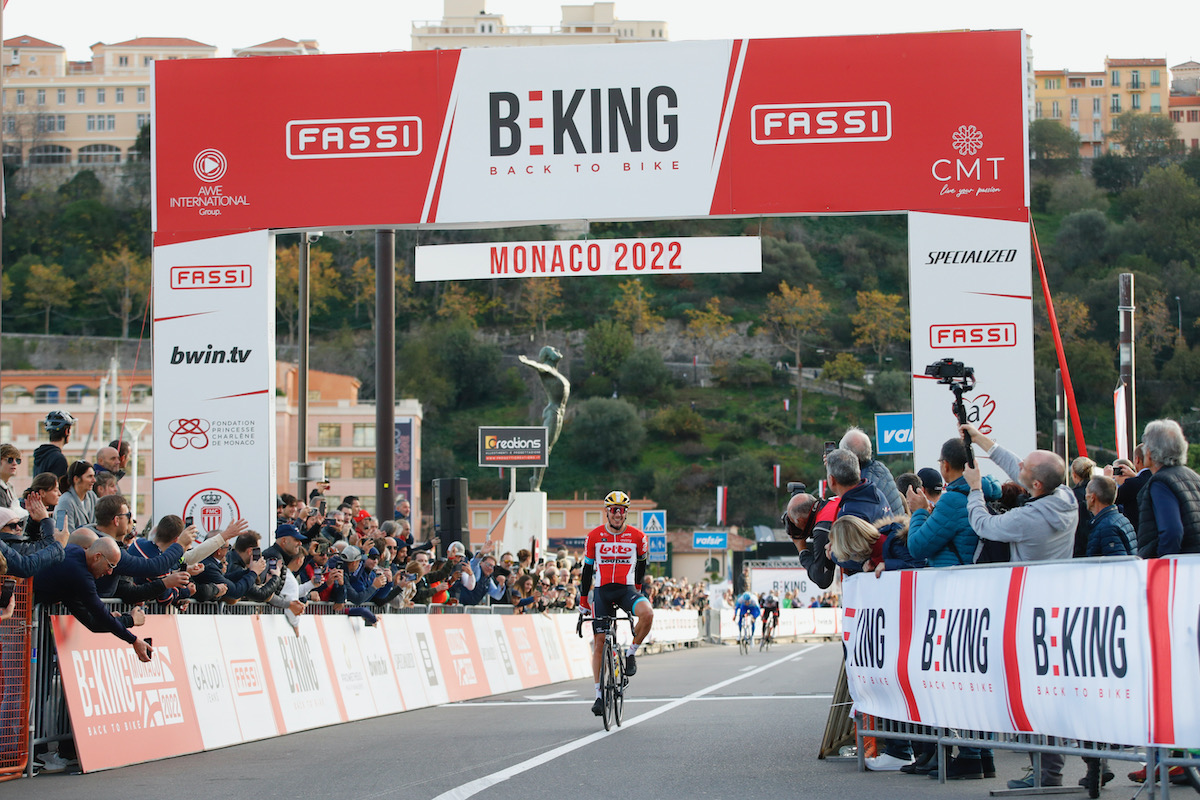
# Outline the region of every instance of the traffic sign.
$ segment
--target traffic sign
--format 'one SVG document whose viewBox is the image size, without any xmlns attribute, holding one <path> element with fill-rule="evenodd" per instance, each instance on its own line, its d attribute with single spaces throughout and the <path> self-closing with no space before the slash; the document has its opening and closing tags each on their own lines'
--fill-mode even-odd
<svg viewBox="0 0 1200 800">
<path fill-rule="evenodd" d="M 667 562 L 667 538 L 665 533 L 660 534 L 647 534 L 648 546 L 648 562 Z"/>
<path fill-rule="evenodd" d="M 646 534 L 666 534 L 666 511 L 659 509 L 641 511 L 641 530 Z"/>
</svg>

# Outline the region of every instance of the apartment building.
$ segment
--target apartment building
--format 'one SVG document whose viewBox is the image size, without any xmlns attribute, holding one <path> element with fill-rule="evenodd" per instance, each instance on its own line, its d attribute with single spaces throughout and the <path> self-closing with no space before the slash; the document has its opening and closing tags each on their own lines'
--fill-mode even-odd
<svg viewBox="0 0 1200 800">
<path fill-rule="evenodd" d="M 43 425 L 47 412 L 57 409 L 69 412 L 78 422 L 64 451 L 68 460 L 95 460 L 96 450 L 122 435 L 130 443 L 135 438 L 124 420 L 147 420 L 138 436 L 137 509 L 142 520 L 180 511 L 153 509 L 153 437 L 171 435 L 178 427 L 169 410 L 160 409 L 156 418 L 149 371 L 120 374 L 115 393 L 107 372 L 44 370 L 5 370 L 0 373 L 0 442 L 12 443 L 22 451 L 23 462 L 12 482 L 19 493 L 29 486 L 34 449 L 48 440 Z M 375 510 L 375 404 L 358 400 L 359 381 L 351 376 L 310 370 L 308 427 L 309 461 L 323 461 L 334 496 L 357 495 L 369 512 Z M 277 493 L 296 493 L 295 485 L 289 483 L 288 464 L 300 461 L 297 437 L 299 405 L 297 365 L 277 362 L 276 435 Z M 420 461 L 422 410 L 418 400 L 402 399 L 395 404 L 397 456 L 396 490 L 420 509 Z M 121 483 L 123 491 L 133 496 L 132 466 Z M 100 387 L 105 386 L 104 414 L 101 420 Z M 203 426 L 203 420 L 186 421 Z M 414 529 L 421 521 L 414 515 Z"/>
<path fill-rule="evenodd" d="M 592 44 L 667 41 L 667 23 L 660 20 L 621 20 L 616 17 L 614 2 L 597 2 L 590 5 L 563 5 L 561 23 L 553 26 L 509 25 L 502 14 L 488 13 L 484 0 L 444 0 L 443 19 L 435 21 L 413 21 L 411 33 L 411 50 L 457 49 L 471 47 L 510 47 L 575 44 Z"/>
<path fill-rule="evenodd" d="M 1170 115 L 1175 124 L 1177 137 L 1183 146 L 1190 150 L 1200 149 L 1200 95 L 1183 96 L 1171 95 L 1169 105 Z"/>
<path fill-rule="evenodd" d="M 1168 114 L 1169 74 L 1165 59 L 1126 59 L 1106 58 L 1103 72 L 1079 72 L 1068 70 L 1039 70 L 1035 72 L 1034 119 L 1055 119 L 1080 135 L 1081 156 L 1090 158 L 1109 152 L 1109 145 L 1105 138 L 1111 131 L 1114 119 L 1123 113 L 1133 111 L 1155 114 Z"/>
</svg>

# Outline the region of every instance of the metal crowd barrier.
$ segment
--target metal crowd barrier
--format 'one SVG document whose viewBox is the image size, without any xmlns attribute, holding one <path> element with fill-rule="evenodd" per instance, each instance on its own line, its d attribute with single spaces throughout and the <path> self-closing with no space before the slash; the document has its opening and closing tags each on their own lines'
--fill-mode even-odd
<svg viewBox="0 0 1200 800">
<path fill-rule="evenodd" d="M 1163 798 L 1170 798 L 1170 784 L 1166 774 L 1173 765 L 1200 769 L 1200 756 L 1170 756 L 1170 749 L 1069 739 L 1038 734 L 1016 734 L 946 728 L 872 717 L 855 711 L 856 748 L 859 771 L 866 771 L 863 738 L 898 739 L 934 743 L 939 747 L 962 746 L 1011 750 L 1031 753 L 1035 787 L 1031 789 L 992 791 L 993 795 L 1078 793 L 1078 786 L 1041 787 L 1041 755 L 1048 754 L 1121 761 L 1146 764 L 1148 778 L 1144 786 L 1149 798 L 1154 798 L 1159 791 Z M 947 758 L 939 758 L 938 783 L 946 783 Z M 1150 778 L 1157 769 L 1161 774 L 1157 784 Z"/>
</svg>

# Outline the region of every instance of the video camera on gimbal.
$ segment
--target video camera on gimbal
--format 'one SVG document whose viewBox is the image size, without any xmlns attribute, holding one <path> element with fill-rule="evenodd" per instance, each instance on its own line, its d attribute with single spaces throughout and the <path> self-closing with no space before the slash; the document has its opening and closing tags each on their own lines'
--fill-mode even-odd
<svg viewBox="0 0 1200 800">
<path fill-rule="evenodd" d="M 974 369 L 948 357 L 926 367 L 925 375 L 937 378 L 939 384 L 948 385 L 956 397 L 952 407 L 960 426 L 967 423 L 965 408 L 962 399 L 963 393 L 972 390 L 975 385 Z M 970 436 L 964 432 L 963 438 L 966 449 L 967 464 L 974 468 L 975 464 Z"/>
</svg>

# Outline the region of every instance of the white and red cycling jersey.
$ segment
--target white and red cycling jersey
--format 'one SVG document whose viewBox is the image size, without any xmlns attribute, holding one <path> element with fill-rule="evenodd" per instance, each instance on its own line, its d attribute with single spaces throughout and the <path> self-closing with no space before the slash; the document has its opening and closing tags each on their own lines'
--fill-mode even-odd
<svg viewBox="0 0 1200 800">
<path fill-rule="evenodd" d="M 648 542 L 644 533 L 637 529 L 627 525 L 620 533 L 612 534 L 604 524 L 588 533 L 585 546 L 585 564 L 593 564 L 596 577 L 593 583 L 599 587 L 610 583 L 635 585 L 635 569 L 637 561 L 648 556 Z"/>
</svg>

